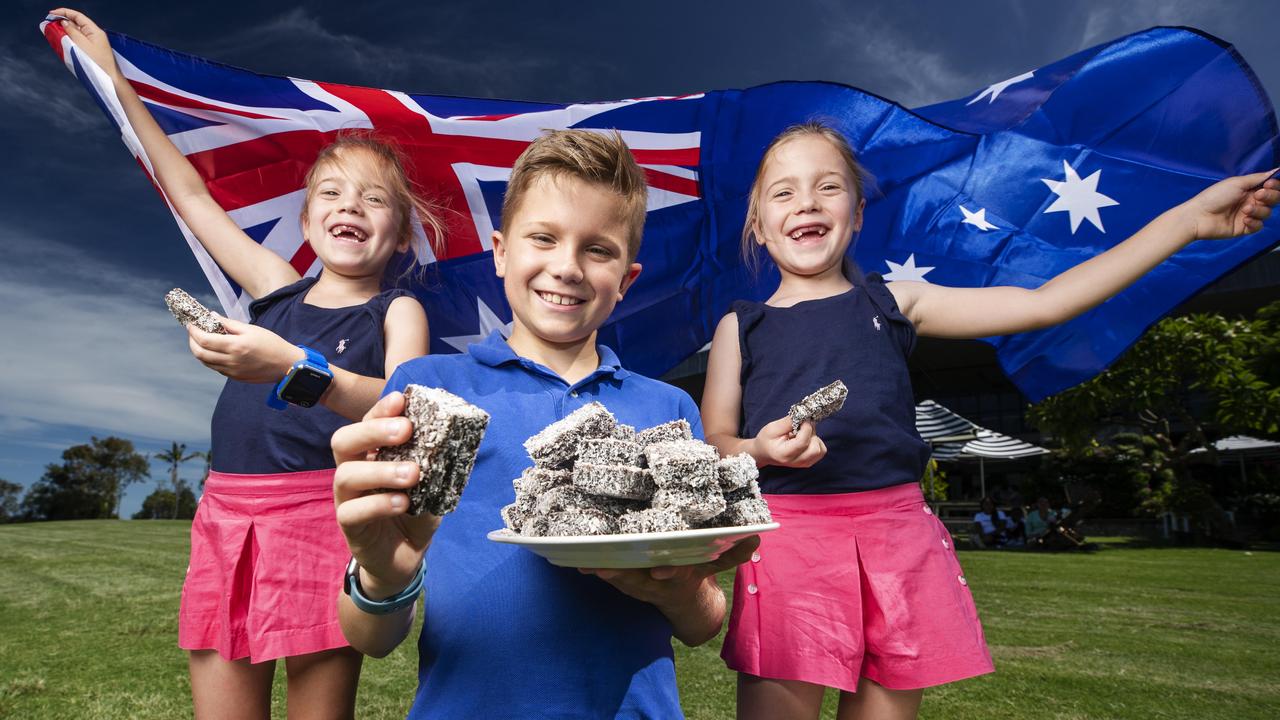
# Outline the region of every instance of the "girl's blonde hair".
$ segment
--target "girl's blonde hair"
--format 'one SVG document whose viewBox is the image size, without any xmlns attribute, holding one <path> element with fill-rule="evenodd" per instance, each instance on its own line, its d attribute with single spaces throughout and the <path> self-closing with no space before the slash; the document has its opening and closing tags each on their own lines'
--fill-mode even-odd
<svg viewBox="0 0 1280 720">
<path fill-rule="evenodd" d="M 441 218 L 441 207 L 428 199 L 414 187 L 407 170 L 408 160 L 393 141 L 368 130 L 348 130 L 342 132 L 334 142 L 322 148 L 305 177 L 306 193 L 301 212 L 301 221 L 305 224 L 309 205 L 315 193 L 321 170 L 327 166 L 341 165 L 348 154 L 362 151 L 374 159 L 379 181 L 389 194 L 389 206 L 395 211 L 397 218 L 396 236 L 398 241 L 408 240 L 408 255 L 410 259 L 400 277 L 414 272 L 429 249 L 438 258 L 445 250 L 445 225 Z M 425 233 L 425 246 L 415 231 L 414 223 L 415 214 Z M 385 278 L 391 284 L 398 278 Z M 394 258 L 387 268 L 397 264 Z"/>
<path fill-rule="evenodd" d="M 789 126 L 776 136 L 766 148 L 759 163 L 750 191 L 748 207 L 741 238 L 741 254 L 744 262 L 752 272 L 757 272 L 760 263 L 754 228 L 759 219 L 761 184 L 765 167 L 777 148 L 789 141 L 800 137 L 817 136 L 827 140 L 836 150 L 848 168 L 852 177 L 856 199 L 860 202 L 865 196 L 865 187 L 875 182 L 869 172 L 861 165 L 847 139 L 841 132 L 823 120 L 812 119 L 805 122 Z"/>
</svg>

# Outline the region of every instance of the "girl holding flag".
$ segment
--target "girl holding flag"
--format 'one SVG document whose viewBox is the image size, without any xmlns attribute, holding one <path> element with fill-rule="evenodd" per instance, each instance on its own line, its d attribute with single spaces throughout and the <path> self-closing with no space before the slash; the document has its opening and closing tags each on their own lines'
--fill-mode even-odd
<svg viewBox="0 0 1280 720">
<path fill-rule="evenodd" d="M 1255 233 L 1280 199 L 1280 182 L 1263 173 L 1223 180 L 1156 218 L 1126 241 L 1031 290 L 1016 287 L 954 288 L 920 282 L 884 282 L 878 275 L 865 276 L 846 258 L 863 218 L 866 174 L 841 132 L 812 121 L 783 131 L 765 150 L 751 190 L 741 246 L 749 263 L 763 245 L 782 274 L 779 288 L 764 303 L 737 302 L 715 329 L 701 409 L 706 436 L 725 456 L 748 451 L 761 467 L 760 486 L 781 529 L 762 536 L 760 550 L 738 570 L 723 658 L 739 674 L 738 718 L 817 718 L 825 686 L 840 689 L 839 718 L 915 718 L 924 688 L 991 672 L 993 666 L 970 593 L 948 533 L 924 501 L 918 483 L 931 452 L 914 428 L 914 400 L 906 362 L 917 333 L 936 337 L 977 338 L 1025 332 L 1063 322 L 1105 301 L 1192 241 Z M 844 408 L 823 422 L 821 437 L 811 421 L 793 431 L 787 408 L 800 397 L 839 379 L 850 389 Z"/>
<path fill-rule="evenodd" d="M 286 659 L 289 715 L 309 718 L 352 717 L 363 655 L 350 648 L 337 621 L 337 600 L 349 552 L 335 519 L 330 438 L 337 428 L 361 417 L 378 400 L 385 378 L 404 361 L 428 352 L 427 318 L 419 302 L 405 289 L 391 289 L 393 259 L 422 252 L 420 223 L 438 243 L 443 230 L 431 207 L 415 195 L 397 151 L 369 134 L 341 137 L 321 150 L 306 176 L 301 231 L 324 268 L 317 278 L 303 278 L 289 263 L 245 234 L 211 196 L 198 172 L 158 125 L 118 67 L 106 34 L 83 14 L 66 8 L 54 10 L 71 40 L 106 72 L 167 200 L 224 272 L 253 298 L 250 324 L 221 318 L 226 334 L 212 334 L 187 326 L 194 357 L 228 378 L 212 419 L 212 467 L 192 529 L 191 559 L 182 593 L 178 645 L 187 650 L 196 718 L 268 718 L 276 659 Z"/>
</svg>

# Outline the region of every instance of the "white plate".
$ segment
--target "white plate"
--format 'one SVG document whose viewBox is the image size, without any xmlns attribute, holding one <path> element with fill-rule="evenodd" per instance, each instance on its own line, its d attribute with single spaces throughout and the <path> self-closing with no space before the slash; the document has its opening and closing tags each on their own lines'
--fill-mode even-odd
<svg viewBox="0 0 1280 720">
<path fill-rule="evenodd" d="M 743 538 L 777 529 L 780 524 L 774 522 L 756 525 L 649 533 L 588 536 L 524 537 L 507 530 L 494 530 L 486 535 L 492 541 L 523 546 L 558 566 L 584 568 L 640 568 L 699 564 L 714 560 Z"/>
</svg>

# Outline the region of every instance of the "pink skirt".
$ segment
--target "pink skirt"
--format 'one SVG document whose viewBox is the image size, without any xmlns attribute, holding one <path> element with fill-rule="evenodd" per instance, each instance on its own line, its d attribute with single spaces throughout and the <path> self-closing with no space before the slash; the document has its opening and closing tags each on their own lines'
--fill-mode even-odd
<svg viewBox="0 0 1280 720">
<path fill-rule="evenodd" d="M 762 535 L 760 550 L 737 570 L 731 616 L 722 656 L 730 669 L 764 678 L 802 681 L 854 692 L 863 676 L 889 689 L 919 689 L 992 672 L 994 668 L 977 613 L 949 533 L 928 507 L 916 483 L 863 492 L 826 495 L 765 495 L 774 518 L 782 527 Z"/>
<path fill-rule="evenodd" d="M 248 657 L 254 663 L 348 646 L 337 619 L 337 600 L 350 551 L 336 522 L 333 494 L 333 470 L 327 470 L 269 475 L 241 475 L 210 472 L 192 527 L 190 562 L 182 592 L 179 622 L 179 647 L 189 650 L 215 649 L 227 661 Z"/>
</svg>

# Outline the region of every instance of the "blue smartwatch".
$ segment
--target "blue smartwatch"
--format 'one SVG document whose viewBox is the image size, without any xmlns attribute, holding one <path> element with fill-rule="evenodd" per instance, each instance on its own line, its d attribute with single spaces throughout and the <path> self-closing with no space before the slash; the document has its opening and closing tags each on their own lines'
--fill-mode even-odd
<svg viewBox="0 0 1280 720">
<path fill-rule="evenodd" d="M 354 556 L 347 566 L 344 578 L 344 591 L 359 610 L 366 613 L 376 615 L 385 615 L 398 611 L 415 603 L 423 585 L 425 572 L 425 561 L 421 564 L 414 578 L 406 588 L 393 596 L 377 601 L 371 600 L 364 596 L 359 580 L 359 566 Z"/>
<path fill-rule="evenodd" d="M 277 410 L 284 410 L 289 403 L 305 408 L 313 407 L 318 402 L 333 379 L 333 373 L 330 369 L 327 361 L 322 354 L 308 347 L 299 345 L 307 356 L 294 363 L 284 377 L 269 393 L 266 401 L 268 406 Z"/>
</svg>

